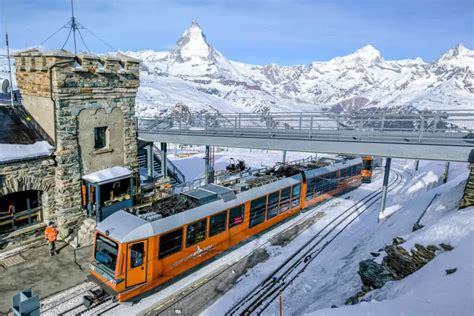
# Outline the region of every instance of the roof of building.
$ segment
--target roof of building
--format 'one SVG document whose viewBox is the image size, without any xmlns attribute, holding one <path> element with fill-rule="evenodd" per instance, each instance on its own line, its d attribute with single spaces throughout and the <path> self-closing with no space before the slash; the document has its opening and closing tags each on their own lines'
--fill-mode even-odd
<svg viewBox="0 0 474 316">
<path fill-rule="evenodd" d="M 54 149 L 48 142 L 46 138 L 36 129 L 34 122 L 28 119 L 24 112 L 19 108 L 8 105 L 0 105 L 0 163 L 15 160 L 19 160 L 51 155 Z"/>
<path fill-rule="evenodd" d="M 126 168 L 117 166 L 111 168 L 105 169 L 85 175 L 81 178 L 89 182 L 98 184 L 102 184 L 120 180 L 123 179 L 128 178 L 133 174 L 130 170 Z"/>
</svg>

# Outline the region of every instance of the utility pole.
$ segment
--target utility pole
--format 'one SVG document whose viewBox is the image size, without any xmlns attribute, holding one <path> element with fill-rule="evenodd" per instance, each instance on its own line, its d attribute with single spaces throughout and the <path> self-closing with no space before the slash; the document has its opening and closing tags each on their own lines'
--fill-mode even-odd
<svg viewBox="0 0 474 316">
<path fill-rule="evenodd" d="M 7 27 L 7 22 L 5 10 L 4 8 L 4 20 L 5 36 L 7 52 L 7 56 L 9 72 L 10 84 L 10 91 L 11 105 L 13 108 L 14 104 L 14 100 L 13 85 L 12 72 L 11 65 L 11 61 L 9 47 L 9 41 Z"/>
</svg>

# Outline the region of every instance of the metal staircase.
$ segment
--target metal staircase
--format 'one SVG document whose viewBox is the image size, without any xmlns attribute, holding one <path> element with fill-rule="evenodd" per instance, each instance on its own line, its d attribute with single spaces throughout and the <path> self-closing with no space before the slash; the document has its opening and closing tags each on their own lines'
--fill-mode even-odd
<svg viewBox="0 0 474 316">
<path fill-rule="evenodd" d="M 173 162 L 168 159 L 166 163 L 168 171 L 168 175 L 172 180 L 173 184 L 180 184 L 185 183 L 185 177 L 184 175 Z M 161 170 L 161 152 L 159 148 L 154 145 L 153 148 L 154 154 L 153 152 L 154 162 L 153 168 L 154 174 L 154 179 L 158 179 L 162 177 Z M 147 143 L 143 142 L 140 142 L 138 148 L 138 163 L 140 169 L 147 169 Z"/>
</svg>

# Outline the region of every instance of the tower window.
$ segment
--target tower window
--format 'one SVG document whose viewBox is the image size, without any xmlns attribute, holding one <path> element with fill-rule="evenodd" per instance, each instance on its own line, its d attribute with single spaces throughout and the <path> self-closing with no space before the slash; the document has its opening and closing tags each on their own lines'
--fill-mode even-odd
<svg viewBox="0 0 474 316">
<path fill-rule="evenodd" d="M 99 149 L 106 148 L 107 146 L 107 131 L 108 127 L 97 127 L 95 128 L 94 129 L 94 139 L 95 143 L 94 147 L 95 149 Z"/>
</svg>

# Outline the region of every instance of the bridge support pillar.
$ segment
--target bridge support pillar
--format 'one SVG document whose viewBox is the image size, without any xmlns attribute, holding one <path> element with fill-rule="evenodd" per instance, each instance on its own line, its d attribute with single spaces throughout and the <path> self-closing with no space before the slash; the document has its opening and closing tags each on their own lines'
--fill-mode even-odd
<svg viewBox="0 0 474 316">
<path fill-rule="evenodd" d="M 161 151 L 161 173 L 163 178 L 167 178 L 168 177 L 167 170 L 167 143 L 162 143 L 164 142 L 160 143 Z"/>
<path fill-rule="evenodd" d="M 147 166 L 147 177 L 148 181 L 152 181 L 154 177 L 154 156 L 153 145 L 155 145 L 151 142 L 146 146 Z"/>
<path fill-rule="evenodd" d="M 386 199 L 388 187 L 388 182 L 390 173 L 391 163 L 391 159 L 392 158 L 388 157 L 386 159 L 384 175 L 383 182 L 382 193 L 380 211 L 380 215 L 382 215 L 384 211 L 386 202 Z"/>
<path fill-rule="evenodd" d="M 213 166 L 211 162 L 212 158 L 211 157 L 211 146 L 207 145 L 206 144 L 205 155 L 205 182 L 206 184 L 213 183 L 214 181 L 214 173 Z"/>
<path fill-rule="evenodd" d="M 419 167 L 419 160 L 416 160 L 415 165 L 415 171 L 418 171 Z"/>
<path fill-rule="evenodd" d="M 450 163 L 448 160 L 445 165 L 445 167 L 443 179 L 443 183 L 447 183 L 448 179 L 449 171 Z"/>
<path fill-rule="evenodd" d="M 283 150 L 283 154 L 282 161 L 283 164 L 286 164 L 287 151 L 285 150 Z"/>
</svg>

